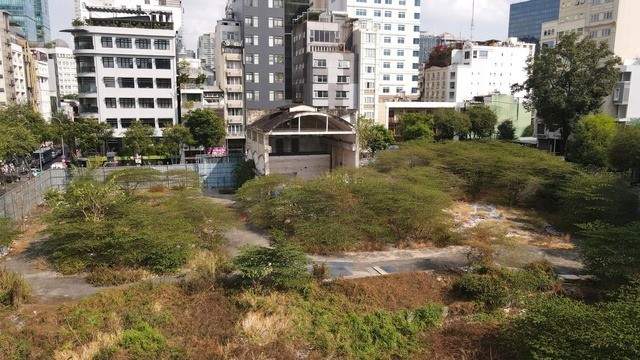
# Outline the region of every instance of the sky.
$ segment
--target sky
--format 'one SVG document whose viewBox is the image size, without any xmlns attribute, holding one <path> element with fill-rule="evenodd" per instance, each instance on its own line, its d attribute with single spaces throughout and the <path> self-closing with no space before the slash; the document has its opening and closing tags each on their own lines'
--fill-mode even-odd
<svg viewBox="0 0 640 360">
<path fill-rule="evenodd" d="M 470 31 L 472 8 L 472 0 L 422 0 L 422 17 L 421 30 L 437 34 L 448 32 L 464 38 L 470 38 Z M 204 33 L 214 31 L 216 21 L 222 18 L 223 10 L 227 0 L 183 0 L 184 14 L 183 36 L 189 49 L 196 50 L 198 36 Z M 523 0 L 475 0 L 474 40 L 505 39 L 508 31 L 509 4 Z M 52 32 L 52 39 L 61 38 L 66 41 L 72 46 L 72 39 L 70 35 L 65 33 L 58 33 L 62 29 L 68 29 L 74 16 L 73 0 L 49 0 L 50 13 Z"/>
</svg>

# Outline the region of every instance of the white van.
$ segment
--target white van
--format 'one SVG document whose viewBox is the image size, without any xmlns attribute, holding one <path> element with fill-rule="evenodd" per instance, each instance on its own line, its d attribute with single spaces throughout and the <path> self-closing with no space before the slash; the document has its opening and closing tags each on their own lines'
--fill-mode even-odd
<svg viewBox="0 0 640 360">
<path fill-rule="evenodd" d="M 53 169 L 62 169 L 66 168 L 65 163 L 61 162 L 56 162 L 52 164 L 50 168 Z"/>
</svg>

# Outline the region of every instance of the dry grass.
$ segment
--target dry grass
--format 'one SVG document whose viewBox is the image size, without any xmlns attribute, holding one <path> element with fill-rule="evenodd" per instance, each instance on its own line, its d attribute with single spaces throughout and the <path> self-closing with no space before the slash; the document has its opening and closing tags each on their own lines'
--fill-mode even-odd
<svg viewBox="0 0 640 360">
<path fill-rule="evenodd" d="M 99 333 L 95 335 L 95 339 L 89 343 L 81 346 L 73 350 L 68 349 L 55 351 L 53 359 L 58 360 L 91 360 L 103 348 L 116 345 L 122 334 L 122 329 L 118 329 L 111 333 Z"/>
<path fill-rule="evenodd" d="M 9 271 L 4 268 L 0 268 L 0 308 L 5 307 L 16 307 L 25 303 L 31 299 L 31 291 L 29 286 L 19 275 Z"/>
<path fill-rule="evenodd" d="M 261 312 L 249 311 L 240 323 L 241 331 L 246 341 L 259 346 L 264 346 L 273 343 L 280 338 L 290 333 L 292 326 L 292 322 L 291 318 L 284 314 L 266 314 Z"/>
<path fill-rule="evenodd" d="M 112 286 L 136 282 L 142 280 L 150 275 L 148 271 L 142 269 L 122 268 L 99 267 L 91 270 L 91 271 L 86 278 L 87 282 L 97 286 Z"/>
<path fill-rule="evenodd" d="M 496 341 L 492 335 L 498 332 L 499 325 L 490 323 L 471 323 L 466 322 L 454 322 L 436 330 L 430 334 L 430 342 L 426 353 L 414 359 L 449 360 L 508 360 L 500 355 Z"/>
</svg>

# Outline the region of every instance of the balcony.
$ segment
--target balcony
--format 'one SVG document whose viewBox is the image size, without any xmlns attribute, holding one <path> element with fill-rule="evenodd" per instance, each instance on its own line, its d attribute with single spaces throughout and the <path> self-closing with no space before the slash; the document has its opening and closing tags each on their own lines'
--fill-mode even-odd
<svg viewBox="0 0 640 360">
<path fill-rule="evenodd" d="M 95 73 L 95 66 L 79 66 L 81 67 L 77 67 L 77 72 L 78 74 L 87 73 Z"/>
<path fill-rule="evenodd" d="M 628 105 L 629 99 L 630 85 L 630 81 L 619 81 L 616 86 L 614 91 L 613 102 L 616 105 Z"/>
<path fill-rule="evenodd" d="M 244 139 L 245 137 L 245 131 L 228 131 L 226 135 L 226 138 L 229 139 Z"/>
<path fill-rule="evenodd" d="M 234 76 L 238 77 L 242 76 L 242 69 L 232 69 L 228 68 L 224 70 L 227 76 Z"/>
<path fill-rule="evenodd" d="M 87 19 L 84 23 L 88 26 L 110 27 L 127 28 L 157 29 L 162 30 L 173 30 L 174 24 L 173 22 L 159 22 L 139 20 L 140 19 L 133 20 L 129 19 L 107 18 L 94 18 L 92 19 Z"/>
<path fill-rule="evenodd" d="M 242 115 L 227 115 L 226 119 L 228 124 L 235 124 L 233 125 L 239 124 L 243 124 L 244 120 Z"/>
<path fill-rule="evenodd" d="M 242 92 L 243 90 L 243 85 L 239 84 L 228 84 L 230 85 L 226 85 L 225 89 L 229 92 Z"/>
<path fill-rule="evenodd" d="M 228 61 L 242 61 L 242 54 L 241 54 L 225 53 L 227 54 L 222 54 L 224 55 L 224 59 Z"/>
<path fill-rule="evenodd" d="M 227 100 L 227 107 L 230 108 L 242 108 L 243 106 L 243 101 L 241 100 Z"/>
</svg>

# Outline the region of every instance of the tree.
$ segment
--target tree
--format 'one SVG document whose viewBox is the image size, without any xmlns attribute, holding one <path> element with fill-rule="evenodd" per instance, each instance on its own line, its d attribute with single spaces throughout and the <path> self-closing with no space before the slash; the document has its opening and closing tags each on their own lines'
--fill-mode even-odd
<svg viewBox="0 0 640 360">
<path fill-rule="evenodd" d="M 99 152 L 101 148 L 105 143 L 113 138 L 113 130 L 108 124 L 102 123 L 95 119 L 79 117 L 72 121 L 62 113 L 57 113 L 53 115 L 50 127 L 52 138 L 56 139 L 64 137 L 65 143 L 71 147 L 74 151 L 80 150 L 84 153 Z"/>
<path fill-rule="evenodd" d="M 534 128 L 533 124 L 528 124 L 523 131 L 521 135 L 523 137 L 531 137 L 533 136 Z"/>
<path fill-rule="evenodd" d="M 400 136 L 406 141 L 417 139 L 432 139 L 434 135 L 432 129 L 434 121 L 433 115 L 421 113 L 405 113 L 400 117 L 397 129 Z"/>
<path fill-rule="evenodd" d="M 434 67 L 446 67 L 451 65 L 452 47 L 449 45 L 439 45 L 434 48 L 429 55 L 428 61 L 426 66 L 427 68 Z"/>
<path fill-rule="evenodd" d="M 28 130 L 35 138 L 39 143 L 52 139 L 46 122 L 39 113 L 30 106 L 26 105 L 12 105 L 0 110 L 0 123 L 13 127 L 21 127 Z"/>
<path fill-rule="evenodd" d="M 497 130 L 498 130 L 497 137 L 500 140 L 511 140 L 515 139 L 516 128 L 511 120 L 505 120 L 498 125 Z"/>
<path fill-rule="evenodd" d="M 251 281 L 255 285 L 262 285 L 282 290 L 295 289 L 299 289 L 305 286 L 309 282 L 310 278 L 305 266 L 311 262 L 306 255 L 298 246 L 287 244 L 278 244 L 272 248 L 268 248 L 257 246 L 251 246 L 240 249 L 240 253 L 233 261 L 237 272 L 244 278 Z"/>
<path fill-rule="evenodd" d="M 174 155 L 178 153 L 184 146 L 193 143 L 193 138 L 187 127 L 179 124 L 172 127 L 164 129 L 163 134 L 164 141 L 163 144 L 165 148 L 171 156 L 172 164 L 174 161 Z"/>
<path fill-rule="evenodd" d="M 451 139 L 455 136 L 465 137 L 470 130 L 471 124 L 469 117 L 465 114 L 455 109 L 438 109 L 433 113 L 434 121 L 434 134 L 436 139 Z"/>
<path fill-rule="evenodd" d="M 380 150 L 385 150 L 395 142 L 392 132 L 388 130 L 385 126 L 378 124 L 374 124 L 373 120 L 365 118 L 362 115 L 358 120 L 357 130 L 359 135 L 361 150 L 368 150 L 374 153 Z"/>
<path fill-rule="evenodd" d="M 145 124 L 136 119 L 126 131 L 122 140 L 123 142 L 123 146 L 128 150 L 127 152 L 133 155 L 137 155 L 148 154 L 152 148 L 154 144 L 152 137 L 154 133 L 154 129 L 150 126 Z"/>
<path fill-rule="evenodd" d="M 564 149 L 575 125 L 582 116 L 598 111 L 603 103 L 603 98 L 611 93 L 617 80 L 618 71 L 617 67 L 622 61 L 611 52 L 607 41 L 597 42 L 587 36 L 578 42 L 578 34 L 570 34 L 562 37 L 555 47 L 543 47 L 534 59 L 529 59 L 527 65 L 528 80 L 521 84 L 515 84 L 511 87 L 514 92 L 526 91 L 525 100 L 525 106 L 530 110 L 535 109 L 538 117 L 542 119 L 547 127 L 561 130 L 561 148 Z"/>
<path fill-rule="evenodd" d="M 22 126 L 13 126 L 1 123 L 0 124 L 0 160 L 11 159 L 23 159 L 29 156 L 32 152 L 38 148 L 39 144 L 34 135 L 26 128 Z"/>
<path fill-rule="evenodd" d="M 608 163 L 609 149 L 616 132 L 615 119 L 608 115 L 601 113 L 582 117 L 575 127 L 573 134 L 568 140 L 566 152 L 566 160 L 586 166 L 608 167 Z"/>
<path fill-rule="evenodd" d="M 636 125 L 637 126 L 627 126 L 621 127 L 612 140 L 609 153 L 609 157 L 612 167 L 619 171 L 626 171 L 631 170 L 631 181 L 634 182 L 640 177 L 640 126 Z"/>
<path fill-rule="evenodd" d="M 183 118 L 183 122 L 190 132 L 195 144 L 206 148 L 219 145 L 226 135 L 226 126 L 224 120 L 219 117 L 210 109 L 197 109 L 187 113 Z"/>
<path fill-rule="evenodd" d="M 492 135 L 497 123 L 497 117 L 493 111 L 488 107 L 483 105 L 481 106 L 471 106 L 465 109 L 465 112 L 469 118 L 471 123 L 471 131 L 475 137 L 484 138 L 490 137 Z"/>
</svg>

